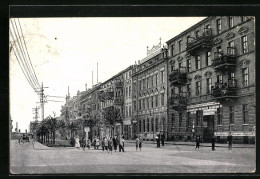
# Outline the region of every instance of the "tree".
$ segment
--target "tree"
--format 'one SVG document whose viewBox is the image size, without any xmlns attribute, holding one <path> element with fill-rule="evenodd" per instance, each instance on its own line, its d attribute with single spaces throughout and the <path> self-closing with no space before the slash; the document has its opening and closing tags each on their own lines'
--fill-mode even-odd
<svg viewBox="0 0 260 179">
<path fill-rule="evenodd" d="M 50 131 L 52 135 L 52 141 L 54 145 L 55 143 L 55 138 L 56 134 L 55 136 L 56 131 L 62 127 L 65 127 L 65 124 L 63 120 L 56 120 L 58 119 L 50 116 L 47 118 L 47 123 L 46 121 L 49 131 L 50 129 Z"/>
<path fill-rule="evenodd" d="M 121 116 L 121 114 L 120 109 L 119 109 L 114 106 L 109 106 L 111 107 L 104 108 L 102 114 L 103 115 L 106 122 L 113 130 L 114 132 L 115 124 L 116 122 L 121 123 L 123 123 Z"/>
</svg>

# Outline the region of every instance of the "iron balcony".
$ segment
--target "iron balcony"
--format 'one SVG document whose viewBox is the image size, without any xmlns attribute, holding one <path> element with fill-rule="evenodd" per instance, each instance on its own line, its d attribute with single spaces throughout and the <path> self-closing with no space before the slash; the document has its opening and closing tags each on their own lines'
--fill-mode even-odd
<svg viewBox="0 0 260 179">
<path fill-rule="evenodd" d="M 177 85 L 175 86 L 182 85 L 186 84 L 187 80 L 187 74 L 186 69 L 185 67 L 181 67 L 181 68 L 172 71 L 169 76 L 169 80 L 171 83 L 170 85 L 172 86 Z"/>
<path fill-rule="evenodd" d="M 214 97 L 213 98 L 217 99 L 221 99 L 232 98 L 237 97 L 237 82 L 235 79 L 232 79 L 228 80 L 228 83 L 215 83 L 215 86 L 212 87 L 212 94 L 210 94 Z"/>
<path fill-rule="evenodd" d="M 227 52 L 228 53 L 224 54 L 221 52 L 215 52 L 214 57 L 212 64 L 212 67 L 217 70 L 222 71 L 226 71 L 231 69 L 235 67 L 236 67 L 236 52 L 234 47 L 227 47 Z"/>
</svg>

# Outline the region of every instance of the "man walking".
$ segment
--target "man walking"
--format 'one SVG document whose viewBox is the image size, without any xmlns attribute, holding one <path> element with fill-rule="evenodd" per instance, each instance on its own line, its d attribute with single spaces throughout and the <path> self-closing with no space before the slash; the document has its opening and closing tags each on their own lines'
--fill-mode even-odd
<svg viewBox="0 0 260 179">
<path fill-rule="evenodd" d="M 136 141 L 136 152 L 138 149 L 140 144 L 140 140 L 137 136 Z"/>
<path fill-rule="evenodd" d="M 162 134 L 161 139 L 161 143 L 163 147 L 164 145 L 164 134 Z"/>
<path fill-rule="evenodd" d="M 212 140 L 212 149 L 214 152 L 215 148 L 215 135 L 213 135 Z"/>
<path fill-rule="evenodd" d="M 119 152 L 121 152 L 121 149 L 124 153 L 124 138 L 123 140 L 122 135 L 119 140 Z"/>
<path fill-rule="evenodd" d="M 156 148 L 160 148 L 160 136 L 159 134 L 156 136 L 157 146 Z"/>
<path fill-rule="evenodd" d="M 195 150 L 198 148 L 199 151 L 200 140 L 200 136 L 198 134 L 196 137 L 196 145 Z"/>
<path fill-rule="evenodd" d="M 227 138 L 229 150 L 232 150 L 232 136 L 230 131 L 229 134 Z"/>
<path fill-rule="evenodd" d="M 115 135 L 113 139 L 112 138 L 114 148 L 114 152 L 118 151 L 117 150 L 117 146 L 118 144 L 117 140 L 117 136 Z"/>
</svg>

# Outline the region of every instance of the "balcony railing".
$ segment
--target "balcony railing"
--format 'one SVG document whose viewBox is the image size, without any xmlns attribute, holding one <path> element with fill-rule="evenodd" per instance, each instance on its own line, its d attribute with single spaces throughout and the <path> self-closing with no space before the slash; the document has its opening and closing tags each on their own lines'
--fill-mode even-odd
<svg viewBox="0 0 260 179">
<path fill-rule="evenodd" d="M 171 82 L 171 86 L 176 85 L 184 85 L 187 81 L 187 72 L 185 67 L 181 67 L 181 68 L 172 71 L 169 76 L 169 81 Z"/>
<path fill-rule="evenodd" d="M 180 92 L 182 93 L 172 95 L 170 99 L 169 100 L 169 105 L 173 107 L 175 109 L 184 108 L 186 106 L 187 102 L 187 94 L 183 92 Z"/>
<path fill-rule="evenodd" d="M 207 50 L 211 49 L 212 45 L 212 30 L 210 29 L 204 29 L 204 34 L 203 32 L 202 36 L 195 38 L 191 38 L 187 39 L 187 49 L 186 47 L 187 53 L 188 53 L 193 56 L 195 56 L 198 52 L 203 50 Z M 191 39 L 193 40 L 190 40 Z"/>
<path fill-rule="evenodd" d="M 233 47 L 227 47 L 227 52 L 228 53 L 224 54 L 221 52 L 215 52 L 214 54 L 214 58 L 212 64 L 213 68 L 217 69 L 218 70 L 229 70 L 230 68 L 234 68 L 236 65 L 236 49 Z"/>
<path fill-rule="evenodd" d="M 212 93 L 211 95 L 215 98 L 221 99 L 226 98 L 238 97 L 237 96 L 237 91 L 236 93 L 237 87 L 237 81 L 235 79 L 232 79 L 228 80 L 228 83 L 215 83 L 215 86 L 212 87 Z"/>
<path fill-rule="evenodd" d="M 123 82 L 116 82 L 115 85 L 116 88 L 123 88 L 124 84 Z"/>
<path fill-rule="evenodd" d="M 117 105 L 123 105 L 124 101 L 124 98 L 122 97 L 118 97 L 114 99 L 114 104 Z"/>
</svg>

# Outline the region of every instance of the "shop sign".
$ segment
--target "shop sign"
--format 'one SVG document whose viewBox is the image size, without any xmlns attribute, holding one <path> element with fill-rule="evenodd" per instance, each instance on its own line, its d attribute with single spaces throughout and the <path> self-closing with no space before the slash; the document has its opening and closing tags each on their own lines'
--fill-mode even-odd
<svg viewBox="0 0 260 179">
<path fill-rule="evenodd" d="M 193 105 L 187 106 L 187 109 L 198 108 L 207 107 L 212 106 L 221 107 L 220 103 L 218 102 L 207 102 L 209 103 L 205 103 Z"/>
<path fill-rule="evenodd" d="M 206 109 L 208 110 L 203 110 L 203 116 L 210 115 L 214 115 L 216 111 L 216 109 Z"/>
<path fill-rule="evenodd" d="M 255 136 L 255 132 L 253 131 L 249 132 L 231 132 L 231 135 L 234 136 Z M 228 136 L 229 134 L 229 132 L 214 132 L 214 135 L 217 136 Z"/>
</svg>

